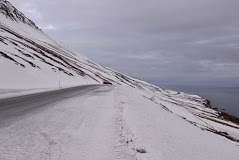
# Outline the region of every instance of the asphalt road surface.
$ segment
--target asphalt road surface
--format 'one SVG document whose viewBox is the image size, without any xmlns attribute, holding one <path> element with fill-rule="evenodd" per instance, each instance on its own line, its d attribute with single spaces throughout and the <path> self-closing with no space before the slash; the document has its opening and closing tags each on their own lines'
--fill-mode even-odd
<svg viewBox="0 0 239 160">
<path fill-rule="evenodd" d="M 0 100 L 0 160 L 14 160 L 18 159 L 30 160 L 34 159 L 39 160 L 74 160 L 83 159 L 87 160 L 98 159 L 117 159 L 117 152 L 113 151 L 115 144 L 115 120 L 114 115 L 115 111 L 113 86 L 109 85 L 102 85 L 99 89 L 99 85 L 87 85 L 39 93 Z"/>
<path fill-rule="evenodd" d="M 93 91 L 99 89 L 99 85 L 87 85 L 85 86 L 80 86 L 62 89 L 44 92 L 27 95 L 10 98 L 2 99 L 0 99 L 0 126 L 1 128 L 5 121 L 10 121 L 12 117 L 13 118 L 19 117 L 23 115 L 31 113 L 44 107 L 49 107 L 49 104 L 55 102 L 64 100 L 75 96 L 79 96 L 87 93 L 88 92 Z M 100 87 L 104 87 L 103 85 Z"/>
</svg>

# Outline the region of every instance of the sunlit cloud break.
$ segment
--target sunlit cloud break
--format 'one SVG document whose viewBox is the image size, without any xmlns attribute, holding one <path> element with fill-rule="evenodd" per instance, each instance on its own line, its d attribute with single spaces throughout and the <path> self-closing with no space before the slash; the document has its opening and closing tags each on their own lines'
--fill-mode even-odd
<svg viewBox="0 0 239 160">
<path fill-rule="evenodd" d="M 55 30 L 56 28 L 52 25 L 48 25 L 44 26 L 38 26 L 43 30 Z"/>
</svg>

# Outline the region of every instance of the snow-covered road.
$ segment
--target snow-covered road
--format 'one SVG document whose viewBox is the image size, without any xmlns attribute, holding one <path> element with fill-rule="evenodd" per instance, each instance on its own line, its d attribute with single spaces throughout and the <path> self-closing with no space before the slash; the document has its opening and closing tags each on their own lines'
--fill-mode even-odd
<svg viewBox="0 0 239 160">
<path fill-rule="evenodd" d="M 0 155 L 0 160 L 22 159 L 26 160 L 39 159 L 98 159 L 98 157 L 111 156 L 111 147 L 109 143 L 112 142 L 109 134 L 113 132 L 108 130 L 112 122 L 111 116 L 108 116 L 108 114 L 112 115 L 112 96 L 108 96 L 112 87 L 103 86 L 99 89 L 98 85 L 93 86 L 86 86 L 60 90 L 7 99 L 0 101 Z M 108 155 L 105 151 L 108 151 Z"/>
<path fill-rule="evenodd" d="M 238 148 L 236 144 L 225 138 L 206 131 L 203 131 L 179 117 L 165 110 L 151 101 L 143 97 L 135 90 L 120 86 L 108 86 L 92 86 L 80 87 L 25 96 L 0 101 L 1 110 L 0 115 L 0 159 L 3 160 L 94 160 L 156 160 L 161 159 L 165 160 L 172 159 L 193 160 L 208 159 L 226 159 L 235 160 L 239 157 Z"/>
</svg>

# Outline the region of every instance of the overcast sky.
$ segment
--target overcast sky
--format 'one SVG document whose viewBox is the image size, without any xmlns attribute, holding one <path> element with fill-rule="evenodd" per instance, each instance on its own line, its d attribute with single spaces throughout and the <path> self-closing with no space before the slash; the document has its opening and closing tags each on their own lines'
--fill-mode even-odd
<svg viewBox="0 0 239 160">
<path fill-rule="evenodd" d="M 94 61 L 134 77 L 139 78 L 158 85 L 172 84 L 183 85 L 239 85 L 239 0 L 10 0 L 10 2 L 38 25 L 45 32 L 57 40 L 65 43 L 84 54 Z"/>
</svg>

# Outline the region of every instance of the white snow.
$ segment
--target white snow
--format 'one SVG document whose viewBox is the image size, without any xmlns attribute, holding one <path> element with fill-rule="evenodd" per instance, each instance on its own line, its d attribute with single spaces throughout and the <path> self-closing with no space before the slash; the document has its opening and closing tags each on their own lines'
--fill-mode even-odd
<svg viewBox="0 0 239 160">
<path fill-rule="evenodd" d="M 5 159 L 9 160 L 18 159 L 30 160 L 35 159 L 64 160 L 62 159 L 75 160 L 79 159 L 90 160 L 94 159 L 101 160 L 123 159 L 128 160 L 156 160 L 160 159 L 167 160 L 175 159 L 182 160 L 196 160 L 207 159 L 226 160 L 224 159 L 237 160 L 239 155 L 238 148 L 236 144 L 225 138 L 206 131 L 201 130 L 190 123 L 179 117 L 166 111 L 153 102 L 142 97 L 137 91 L 121 86 L 105 86 L 97 90 L 97 92 L 91 91 L 84 95 L 73 97 L 69 99 L 56 102 L 34 112 L 20 117 L 16 117 L 11 120 L 6 127 L 0 129 L 0 159 Z M 143 148 L 147 153 L 140 153 L 136 151 Z"/>
<path fill-rule="evenodd" d="M 100 65 L 94 62 L 63 44 L 55 41 L 33 26 L 26 24 L 21 21 L 12 21 L 0 12 L 0 99 L 33 93 L 58 89 L 60 83 L 62 88 L 74 86 L 109 82 L 113 84 L 88 93 L 83 95 L 52 103 L 26 115 L 15 117 L 3 122 L 5 126 L 0 128 L 0 159 L 6 160 L 25 159 L 23 160 L 42 159 L 59 160 L 63 159 L 72 160 L 78 159 L 91 160 L 95 159 L 110 160 L 116 159 L 129 160 L 156 160 L 160 159 L 167 160 L 199 160 L 203 159 L 212 160 L 239 159 L 239 125 L 225 118 L 218 112 L 207 107 L 206 101 L 199 96 L 162 89 L 143 81 L 127 76 L 109 68 Z"/>
</svg>

